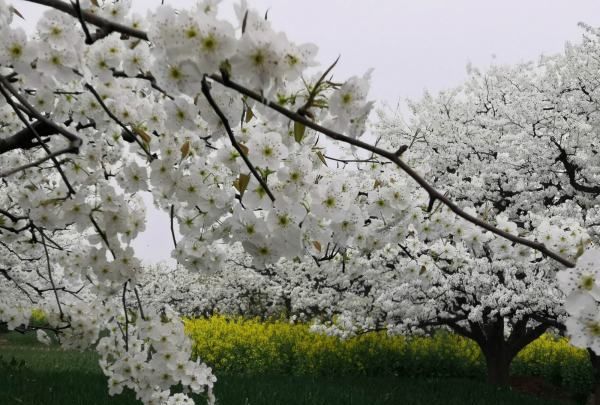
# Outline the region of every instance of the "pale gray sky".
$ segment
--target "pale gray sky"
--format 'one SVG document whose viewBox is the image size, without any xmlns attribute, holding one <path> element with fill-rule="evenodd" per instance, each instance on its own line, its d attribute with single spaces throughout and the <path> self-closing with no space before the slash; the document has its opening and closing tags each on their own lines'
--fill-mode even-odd
<svg viewBox="0 0 600 405">
<path fill-rule="evenodd" d="M 371 99 L 393 103 L 406 98 L 418 98 L 426 88 L 433 92 L 460 84 L 466 78 L 465 67 L 468 62 L 479 68 L 493 63 L 506 64 L 536 59 L 540 54 L 552 54 L 562 51 L 565 41 L 578 42 L 582 33 L 576 23 L 582 21 L 594 26 L 600 25 L 600 2 L 595 0 L 372 0 L 247 0 L 250 5 L 262 12 L 269 9 L 269 17 L 276 29 L 285 31 L 294 42 L 313 42 L 319 46 L 318 61 L 327 66 L 340 54 L 341 58 L 335 70 L 335 78 L 340 81 L 349 76 L 363 73 L 371 67 L 375 68 L 372 78 Z M 156 213 L 150 219 L 146 232 L 136 241 L 135 245 L 140 257 L 149 262 L 167 258 L 172 247 L 168 229 L 168 215 Z M 25 17 L 28 29 L 39 17 L 44 7 L 27 3 L 22 0 L 11 1 Z M 142 11 L 160 4 L 161 0 L 133 0 L 135 10 Z M 233 17 L 232 0 L 224 0 L 221 6 L 222 16 Z M 194 4 L 193 0 L 164 0 L 175 7 L 181 8 Z"/>
</svg>

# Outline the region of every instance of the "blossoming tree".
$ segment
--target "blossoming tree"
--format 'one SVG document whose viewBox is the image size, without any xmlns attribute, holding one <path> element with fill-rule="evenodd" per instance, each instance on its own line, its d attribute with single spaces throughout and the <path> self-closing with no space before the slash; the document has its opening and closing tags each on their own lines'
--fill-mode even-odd
<svg viewBox="0 0 600 405">
<path fill-rule="evenodd" d="M 0 319 L 12 329 L 29 330 L 27 306 L 13 298 L 16 292 L 29 302 L 44 306 L 51 331 L 68 347 L 96 346 L 112 395 L 130 387 L 145 404 L 191 404 L 188 393 L 205 392 L 211 402 L 214 377 L 205 364 L 190 360 L 190 343 L 175 312 L 143 304 L 138 290 L 141 268 L 130 243 L 145 227 L 146 212 L 139 193 L 150 190 L 156 207 L 170 214 L 174 257 L 189 270 L 208 271 L 220 268 L 231 244 L 241 245 L 257 267 L 283 259 L 324 261 L 344 251 L 351 242 L 361 254 L 369 254 L 406 237 L 406 232 L 380 237 L 389 224 L 371 210 L 399 210 L 393 216 L 401 223 L 416 222 L 439 201 L 459 217 L 512 242 L 526 245 L 566 265 L 574 263 L 537 241 L 500 229 L 467 212 L 429 184 L 401 158 L 403 148 L 389 151 L 360 139 L 372 104 L 367 98 L 369 73 L 340 82 L 331 81 L 332 66 L 312 76 L 306 69 L 315 65 L 316 46 L 295 44 L 242 1 L 237 7 L 237 25 L 217 18 L 218 1 L 204 0 L 192 10 L 175 10 L 166 4 L 144 17 L 129 14 L 130 2 L 31 0 L 49 8 L 31 36 L 10 24 L 19 11 L 0 0 L 0 236 L 2 288 L 12 291 L 0 299 Z M 373 155 L 367 159 L 376 167 L 391 161 L 385 188 L 366 172 L 359 176 L 333 164 L 339 157 L 328 155 L 326 138 L 349 156 L 353 147 Z M 424 189 L 427 203 L 405 203 L 417 186 Z M 366 198 L 371 211 L 358 211 L 353 202 Z M 175 385 L 183 385 L 185 393 L 170 392 Z M 41 341 L 49 338 L 43 329 L 37 328 Z M 399 179 L 401 170 L 415 181 Z"/>
<path fill-rule="evenodd" d="M 551 281 L 557 269 L 549 263 L 537 261 L 529 264 L 541 270 L 523 269 L 523 275 L 541 274 L 548 287 L 539 289 L 539 303 L 550 309 L 563 300 L 557 286 L 568 296 L 565 307 L 569 314 L 566 326 L 573 344 L 592 348 L 591 358 L 596 364 L 598 308 L 594 298 L 599 263 L 594 248 L 598 242 L 598 158 L 596 133 L 598 126 L 597 99 L 598 95 L 597 72 L 600 47 L 598 31 L 584 25 L 585 33 L 582 44 L 567 46 L 563 54 L 542 58 L 536 63 L 523 64 L 512 67 L 496 66 L 485 72 L 470 69 L 470 79 L 460 87 L 444 92 L 435 97 L 427 94 L 423 100 L 411 104 L 411 118 L 408 124 L 398 117 L 384 116 L 380 123 L 384 136 L 390 146 L 398 142 L 410 145 L 405 155 L 408 162 L 414 157 L 417 161 L 429 154 L 427 173 L 453 200 L 470 201 L 481 212 L 498 215 L 515 222 L 512 227 L 537 223 L 541 239 L 567 255 L 579 256 L 588 248 L 576 270 L 558 271 L 558 283 Z M 579 241 L 570 244 L 570 236 L 557 228 L 551 229 L 548 223 L 532 218 L 531 213 L 570 222 L 569 230 L 578 229 Z M 555 313 L 543 315 L 544 319 L 564 320 Z M 505 285 L 500 278 L 494 285 Z M 537 304 L 528 304 L 528 308 L 536 308 Z M 509 280 L 514 287 L 520 284 Z M 503 262 L 494 260 L 494 266 Z M 523 290 L 521 297 L 529 295 Z M 501 330 L 507 325 L 497 325 Z"/>
</svg>

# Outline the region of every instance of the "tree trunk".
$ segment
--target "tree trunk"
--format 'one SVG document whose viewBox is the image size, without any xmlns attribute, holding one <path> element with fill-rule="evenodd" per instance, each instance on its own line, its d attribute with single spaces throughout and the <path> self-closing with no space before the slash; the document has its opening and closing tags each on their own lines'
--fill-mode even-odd
<svg viewBox="0 0 600 405">
<path fill-rule="evenodd" d="M 514 356 L 505 339 L 504 332 L 504 320 L 501 318 L 485 324 L 482 331 L 485 337 L 483 341 L 479 344 L 486 359 L 487 377 L 487 382 L 493 385 L 500 386 L 507 386 L 509 382 L 510 365 Z"/>
<path fill-rule="evenodd" d="M 508 354 L 505 348 L 500 348 L 496 347 L 497 350 L 486 350 L 484 353 L 486 361 L 487 377 L 487 382 L 493 385 L 500 386 L 506 386 L 509 384 L 510 366 L 513 357 L 506 355 Z"/>
<path fill-rule="evenodd" d="M 593 390 L 587 403 L 589 405 L 600 405 L 600 382 L 596 380 Z"/>
<path fill-rule="evenodd" d="M 548 324 L 541 324 L 527 329 L 529 318 L 524 318 L 512 324 L 510 336 L 505 336 L 505 323 L 503 318 L 490 320 L 483 324 L 469 323 L 469 329 L 454 325 L 453 330 L 462 335 L 475 341 L 479 346 L 486 360 L 487 378 L 487 382 L 493 385 L 500 386 L 509 386 L 510 368 L 512 361 L 523 348 L 536 339 L 548 328 Z M 598 366 L 600 371 L 600 360 Z"/>
<path fill-rule="evenodd" d="M 485 358 L 487 371 L 487 383 L 500 386 L 505 386 L 509 384 L 510 368 L 510 364 L 513 359 L 507 359 L 502 354 L 492 353 Z"/>
</svg>

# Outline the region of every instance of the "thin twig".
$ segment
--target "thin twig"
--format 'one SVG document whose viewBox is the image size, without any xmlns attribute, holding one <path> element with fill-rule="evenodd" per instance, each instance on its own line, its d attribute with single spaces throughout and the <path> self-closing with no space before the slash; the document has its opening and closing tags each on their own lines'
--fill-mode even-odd
<svg viewBox="0 0 600 405">
<path fill-rule="evenodd" d="M 172 204 L 170 208 L 170 229 L 172 238 L 174 245 L 175 248 L 177 248 L 177 242 L 174 230 L 174 205 Z"/>
<path fill-rule="evenodd" d="M 42 163 L 48 160 L 55 158 L 60 155 L 68 153 L 74 153 L 74 148 L 70 146 L 63 149 L 56 151 L 52 152 L 49 154 L 35 161 L 10 170 L 4 172 L 0 172 L 0 178 L 3 178 L 27 169 L 37 166 Z"/>
<path fill-rule="evenodd" d="M 341 55 L 336 58 L 336 59 L 324 72 L 318 80 L 310 93 L 308 98 L 305 104 L 297 110 L 298 113 L 304 116 L 308 115 L 309 111 L 308 111 L 313 105 L 314 100 L 319 91 L 321 84 L 325 78 L 332 70 L 336 65 L 340 59 Z"/>
<path fill-rule="evenodd" d="M 111 252 L 113 259 L 116 259 L 116 256 L 110 245 L 106 234 L 100 227 L 93 216 L 93 213 L 89 213 L 89 217 L 94 227 L 98 233 L 101 237 L 109 251 Z"/>
<path fill-rule="evenodd" d="M 81 15 L 84 21 L 100 28 L 105 36 L 113 32 L 118 32 L 127 36 L 136 38 L 148 41 L 148 35 L 144 32 L 119 23 L 114 22 L 95 14 L 82 10 Z M 59 0 L 26 0 L 26 1 L 47 6 L 71 15 L 72 16 L 78 19 L 78 14 L 73 5 L 67 3 Z"/>
<path fill-rule="evenodd" d="M 60 320 L 63 321 L 64 319 L 64 315 L 61 304 L 59 299 L 58 292 L 53 279 L 52 271 L 49 254 L 45 240 L 47 239 L 44 233 L 41 229 L 36 227 L 37 231 L 40 233 L 45 254 L 46 257 L 49 280 L 53 290 L 57 304 L 60 316 Z"/>
<path fill-rule="evenodd" d="M 127 311 L 126 300 L 126 296 L 128 280 L 124 284 L 122 296 L 122 303 L 124 311 L 125 321 L 124 335 L 125 349 L 127 353 L 128 351 L 128 337 L 129 319 Z"/>
<path fill-rule="evenodd" d="M 227 118 L 216 103 L 211 94 L 209 85 L 205 78 L 202 79 L 202 92 L 211 106 L 222 122 L 224 127 L 233 146 L 240 155 L 253 175 L 272 201 L 275 201 L 275 197 L 270 190 L 265 181 L 259 173 L 240 146 L 235 137 L 229 123 Z"/>
<path fill-rule="evenodd" d="M 129 129 L 108 107 L 104 102 L 102 98 L 97 92 L 93 86 L 88 83 L 86 83 L 84 87 L 90 91 L 96 99 L 100 105 L 111 119 L 119 125 L 131 138 L 135 140 L 138 145 L 142 148 L 146 155 L 149 160 L 152 161 L 155 159 L 155 156 L 151 154 L 147 147 L 143 143 L 136 134 Z"/>
<path fill-rule="evenodd" d="M 0 76 L 0 81 L 4 86 L 0 85 L 0 91 L 15 112 L 18 117 L 34 135 L 53 163 L 66 185 L 68 190 L 69 195 L 76 193 L 65 174 L 60 164 L 56 159 L 56 155 L 54 155 L 33 126 L 23 115 L 20 110 L 5 89 L 6 85 L 2 76 Z M 70 146 L 66 149 L 71 153 L 76 153 L 79 151 L 79 147 L 81 143 L 80 139 L 76 137 L 79 142 L 71 142 Z M 9 87 L 6 88 L 10 91 Z"/>
<path fill-rule="evenodd" d="M 141 317 L 145 322 L 146 318 L 144 314 L 143 308 L 139 295 L 137 288 L 137 286 L 135 286 L 133 287 L 137 302 Z"/>
<path fill-rule="evenodd" d="M 76 13 L 76 15 L 81 25 L 84 32 L 84 34 L 86 38 L 85 43 L 89 45 L 93 44 L 94 43 L 94 39 L 92 37 L 82 14 L 82 11 L 79 0 L 74 1 L 76 2 L 71 1 L 71 4 L 74 9 Z"/>
</svg>

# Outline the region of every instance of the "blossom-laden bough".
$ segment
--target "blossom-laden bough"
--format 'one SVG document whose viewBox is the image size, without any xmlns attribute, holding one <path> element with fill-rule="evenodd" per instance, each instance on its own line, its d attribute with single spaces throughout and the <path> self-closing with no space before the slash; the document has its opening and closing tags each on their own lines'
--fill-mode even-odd
<svg viewBox="0 0 600 405">
<path fill-rule="evenodd" d="M 206 392 L 211 401 L 214 378 L 207 368 L 189 360 L 189 343 L 177 318 L 168 309 L 141 302 L 138 287 L 142 265 L 130 243 L 145 228 L 146 212 L 139 193 L 151 191 L 156 206 L 171 215 L 175 259 L 188 269 L 209 272 L 222 267 L 231 245 L 241 245 L 257 267 L 280 260 L 325 262 L 337 259 L 344 265 L 349 249 L 368 256 L 393 243 L 405 242 L 411 228 L 435 212 L 438 201 L 454 213 L 450 222 L 475 224 L 515 244 L 525 245 L 569 267 L 574 257 L 549 249 L 542 241 L 488 223 L 439 192 L 401 158 L 406 146 L 390 152 L 360 139 L 373 103 L 367 99 L 369 73 L 338 83 L 330 79 L 333 66 L 313 76 L 306 70 L 315 65 L 315 45 L 295 45 L 243 2 L 237 6 L 237 27 L 217 17 L 218 0 L 199 2 L 194 10 L 176 10 L 165 4 L 143 18 L 129 13 L 130 2 L 31 0 L 49 7 L 32 38 L 10 24 L 16 9 L 0 0 L 0 178 L 0 223 L 3 289 L 0 319 L 19 331 L 29 330 L 27 306 L 43 305 L 48 315 L 48 328 L 66 345 L 82 346 L 96 345 L 113 394 L 129 386 L 145 404 L 187 403 L 187 393 Z M 350 156 L 355 148 L 371 153 L 368 158 L 335 156 L 326 153 L 325 137 Z M 371 161 L 373 171 L 353 171 L 327 164 L 353 160 Z M 171 394 L 171 387 L 181 384 L 186 392 Z M 399 174 L 403 171 L 415 182 L 408 182 Z M 179 226 L 181 240 L 174 231 L 175 222 Z M 379 157 L 395 165 L 379 164 Z M 109 336 L 98 339 L 104 329 Z"/>
</svg>

